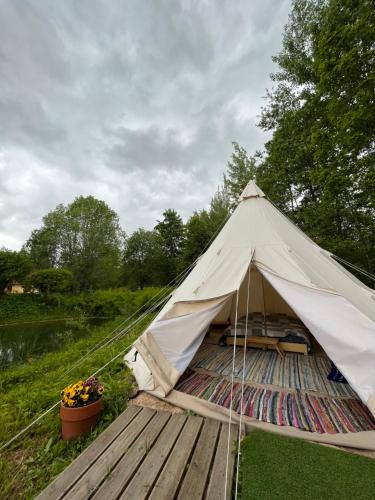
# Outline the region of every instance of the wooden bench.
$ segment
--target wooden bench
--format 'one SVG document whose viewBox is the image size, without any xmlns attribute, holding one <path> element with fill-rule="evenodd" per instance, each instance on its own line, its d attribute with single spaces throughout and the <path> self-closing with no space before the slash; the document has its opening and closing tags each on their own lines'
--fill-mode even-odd
<svg viewBox="0 0 375 500">
<path fill-rule="evenodd" d="M 250 336 L 246 338 L 246 345 L 248 346 L 259 347 L 265 349 L 271 348 L 275 349 L 282 358 L 284 355 L 284 351 L 278 338 L 271 337 L 265 336 Z M 245 346 L 245 337 L 236 337 L 236 346 Z M 227 337 L 226 340 L 227 345 L 234 345 L 235 341 L 235 337 Z"/>
</svg>

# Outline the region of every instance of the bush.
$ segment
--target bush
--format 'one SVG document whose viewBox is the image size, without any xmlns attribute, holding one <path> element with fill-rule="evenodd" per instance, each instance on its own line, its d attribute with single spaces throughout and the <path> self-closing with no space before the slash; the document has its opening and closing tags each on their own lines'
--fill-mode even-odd
<svg viewBox="0 0 375 500">
<path fill-rule="evenodd" d="M 155 302 L 166 296 L 169 290 L 149 287 L 134 292 L 124 288 L 120 288 L 109 290 L 101 290 L 90 293 L 86 292 L 76 295 L 56 293 L 52 294 L 34 294 L 6 295 L 0 299 L 0 322 L 10 319 L 14 320 L 19 319 L 42 317 L 52 315 L 56 317 L 67 316 L 76 316 L 77 313 L 92 317 L 112 317 L 121 316 L 125 318 L 131 315 L 136 311 L 144 312 Z"/>
<path fill-rule="evenodd" d="M 0 300 L 0 323 L 8 321 L 14 321 L 25 318 L 30 319 L 53 315 L 58 316 L 62 313 L 58 309 L 58 304 L 49 304 L 42 295 L 30 294 L 9 294 L 1 297 Z"/>
<path fill-rule="evenodd" d="M 73 284 L 73 274 L 69 270 L 50 268 L 35 271 L 29 275 L 25 281 L 25 286 L 30 289 L 34 288 L 43 293 L 61 293 L 71 291 Z"/>
</svg>

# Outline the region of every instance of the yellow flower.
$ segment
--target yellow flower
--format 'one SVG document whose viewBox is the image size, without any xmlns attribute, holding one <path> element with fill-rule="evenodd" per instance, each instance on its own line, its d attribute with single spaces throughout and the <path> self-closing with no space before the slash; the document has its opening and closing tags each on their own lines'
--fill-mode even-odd
<svg viewBox="0 0 375 500">
<path fill-rule="evenodd" d="M 89 400 L 91 394 L 95 394 L 95 401 L 98 397 L 100 398 L 104 390 L 103 385 L 98 383 L 98 379 L 91 377 L 85 381 L 81 380 L 75 383 L 69 385 L 64 388 L 61 392 L 61 396 L 63 405 L 70 407 L 78 406 L 82 405 L 82 402 L 85 403 Z"/>
<path fill-rule="evenodd" d="M 82 391 L 83 387 L 83 382 L 81 381 L 77 383 L 74 386 L 74 391 L 78 393 Z"/>
</svg>

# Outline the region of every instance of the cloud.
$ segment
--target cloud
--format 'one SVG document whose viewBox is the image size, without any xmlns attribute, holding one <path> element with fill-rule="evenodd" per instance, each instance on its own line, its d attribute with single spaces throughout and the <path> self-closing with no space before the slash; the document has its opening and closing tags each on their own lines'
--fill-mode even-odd
<svg viewBox="0 0 375 500">
<path fill-rule="evenodd" d="M 0 5 L 0 244 L 19 249 L 34 227 L 39 226 L 43 215 L 60 203 L 68 203 L 81 194 L 92 194 L 104 200 L 119 213 L 123 227 L 128 233 L 140 226 L 152 227 L 165 208 L 173 207 L 186 219 L 193 210 L 206 207 L 223 175 L 235 139 L 250 152 L 262 148 L 267 136 L 255 126 L 266 87 L 272 85 L 268 74 L 275 69 L 270 57 L 280 50 L 282 29 L 290 9 L 290 0 L 221 1 L 121 1 L 87 0 L 44 3 L 34 0 L 3 0 Z"/>
</svg>

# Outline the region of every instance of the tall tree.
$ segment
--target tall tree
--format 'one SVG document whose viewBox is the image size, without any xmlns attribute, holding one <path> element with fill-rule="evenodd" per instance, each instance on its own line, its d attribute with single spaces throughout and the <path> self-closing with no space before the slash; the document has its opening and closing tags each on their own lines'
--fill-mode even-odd
<svg viewBox="0 0 375 500">
<path fill-rule="evenodd" d="M 69 206 L 60 205 L 43 218 L 43 227 L 33 232 L 25 247 L 29 252 L 37 267 L 63 267 L 73 273 L 75 288 L 81 290 L 89 290 L 108 287 L 117 285 L 120 267 L 120 248 L 122 241 L 122 233 L 117 214 L 107 206 L 105 202 L 90 196 L 85 197 L 79 196 Z"/>
<path fill-rule="evenodd" d="M 179 267 L 180 272 L 191 264 L 201 255 L 223 226 L 230 214 L 230 202 L 228 194 L 225 187 L 221 186 L 217 190 L 210 203 L 209 210 L 195 211 L 185 225 L 185 237 L 183 245 L 181 262 Z"/>
<path fill-rule="evenodd" d="M 165 278 L 164 268 L 165 263 L 164 240 L 157 231 L 149 231 L 142 229 L 138 229 L 131 234 L 125 241 L 125 246 L 123 259 L 122 278 L 123 283 L 133 289 L 142 288 L 146 286 L 156 285 L 156 286 L 164 284 Z"/>
<path fill-rule="evenodd" d="M 155 228 L 154 228 L 161 237 L 163 241 L 163 245 L 165 257 L 164 267 L 165 275 L 165 282 L 168 283 L 176 276 L 182 249 L 184 234 L 184 225 L 181 217 L 174 209 L 168 209 L 163 212 L 163 219 L 156 224 Z"/>
<path fill-rule="evenodd" d="M 262 161 L 257 171 L 257 180 L 273 201 L 300 225 L 314 240 L 334 253 L 370 270 L 375 270 L 374 244 L 375 226 L 374 186 L 375 102 L 375 59 L 374 55 L 375 33 L 375 12 L 372 1 L 332 0 L 295 0 L 284 34 L 282 51 L 274 59 L 280 70 L 273 76 L 276 86 L 268 95 L 268 104 L 262 113 L 260 127 L 273 132 L 272 138 L 266 145 Z"/>
<path fill-rule="evenodd" d="M 228 193 L 224 186 L 219 186 L 213 198 L 211 199 L 209 211 L 209 217 L 212 235 L 214 235 L 223 225 L 229 216 L 231 209 L 231 205 Z"/>
<path fill-rule="evenodd" d="M 181 252 L 181 248 L 183 239 L 184 231 L 184 227 L 183 222 L 181 217 L 174 209 L 168 209 L 163 212 L 163 221 L 157 221 L 157 225 L 155 226 L 155 230 L 162 236 L 165 245 L 167 256 L 172 258 L 178 256 Z"/>
<path fill-rule="evenodd" d="M 61 256 L 61 243 L 60 245 L 61 232 L 64 224 L 66 208 L 61 203 L 52 211 L 43 217 L 43 225 L 41 228 L 33 230 L 30 237 L 25 245 L 25 249 L 29 254 L 35 266 L 40 269 L 56 267 L 59 265 L 59 260 Z"/>
<path fill-rule="evenodd" d="M 255 177 L 256 169 L 256 162 L 255 158 L 248 155 L 247 151 L 236 142 L 233 142 L 234 151 L 227 165 L 227 172 L 224 176 L 224 189 L 229 200 L 229 204 L 232 210 L 237 205 L 239 196 L 250 180 Z"/>
<path fill-rule="evenodd" d="M 191 217 L 190 217 L 185 226 L 185 239 L 183 247 L 183 251 L 181 265 L 181 271 L 193 263 L 196 259 L 206 248 L 212 236 L 212 229 L 209 214 L 205 209 L 201 211 L 195 211 Z"/>
</svg>

